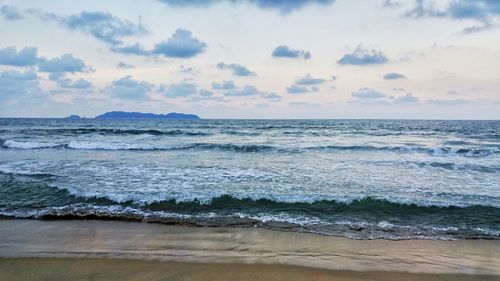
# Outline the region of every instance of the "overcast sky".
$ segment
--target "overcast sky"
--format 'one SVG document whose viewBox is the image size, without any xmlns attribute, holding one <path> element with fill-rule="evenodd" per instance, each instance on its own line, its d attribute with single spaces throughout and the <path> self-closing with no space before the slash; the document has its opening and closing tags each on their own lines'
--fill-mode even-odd
<svg viewBox="0 0 500 281">
<path fill-rule="evenodd" d="M 90 1 L 0 0 L 0 117 L 62 117 L 72 114 L 91 117 L 106 111 L 119 110 L 161 113 L 174 112 L 194 113 L 206 118 L 417 118 L 500 119 L 500 1 L 496 0 L 295 0 L 291 1 L 279 0 L 154 0 L 144 1 L 122 0 Z"/>
</svg>

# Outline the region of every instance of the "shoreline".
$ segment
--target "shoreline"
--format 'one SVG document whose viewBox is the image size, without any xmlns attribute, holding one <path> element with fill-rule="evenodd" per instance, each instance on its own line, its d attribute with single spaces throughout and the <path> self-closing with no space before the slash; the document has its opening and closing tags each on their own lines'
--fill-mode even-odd
<svg viewBox="0 0 500 281">
<path fill-rule="evenodd" d="M 358 240 L 307 233 L 277 231 L 259 228 L 202 227 L 175 226 L 134 222 L 81 220 L 21 220 L 1 219 L 0 224 L 0 265 L 22 258 L 37 258 L 43 264 L 55 258 L 70 259 L 99 259 L 141 262 L 148 261 L 172 263 L 223 265 L 243 265 L 258 267 L 262 265 L 271 266 L 283 266 L 331 271 L 379 272 L 426 274 L 491 275 L 500 276 L 500 240 L 460 240 L 450 241 L 428 240 Z"/>
</svg>

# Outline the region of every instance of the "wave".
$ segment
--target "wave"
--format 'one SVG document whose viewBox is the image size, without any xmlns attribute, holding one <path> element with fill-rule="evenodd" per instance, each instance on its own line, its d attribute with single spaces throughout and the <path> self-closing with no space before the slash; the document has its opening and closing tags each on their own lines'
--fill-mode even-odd
<svg viewBox="0 0 500 281">
<path fill-rule="evenodd" d="M 61 128 L 53 129 L 47 128 L 49 129 L 36 129 L 16 130 L 11 132 L 20 133 L 30 135 L 47 135 L 51 136 L 59 134 L 60 135 L 82 135 L 89 134 L 112 135 L 151 135 L 160 136 L 158 135 L 173 136 L 183 135 L 190 136 L 205 136 L 212 135 L 211 133 L 199 131 L 187 131 L 178 129 L 174 130 L 170 130 L 142 129 L 123 129 L 101 128 Z"/>
<path fill-rule="evenodd" d="M 256 152 L 278 150 L 274 147 L 265 145 L 254 145 L 250 144 L 246 145 L 226 144 L 206 143 L 194 143 L 194 144 L 165 147 L 151 145 L 137 144 L 113 143 L 85 142 L 76 141 L 70 142 L 67 148 L 76 149 L 103 150 L 167 150 L 165 151 L 174 150 L 218 150 L 238 152 Z"/>
<path fill-rule="evenodd" d="M 311 150 L 331 150 L 364 151 L 381 151 L 404 152 L 416 152 L 429 154 L 435 156 L 464 156 L 475 157 L 488 156 L 496 154 L 500 154 L 500 147 L 478 148 L 459 148 L 443 147 L 439 147 L 431 148 L 433 147 L 411 146 L 383 146 L 359 145 L 328 145 L 326 146 L 321 146 L 311 147 L 305 148 Z"/>
<path fill-rule="evenodd" d="M 459 164 L 451 162 L 416 162 L 406 161 L 403 163 L 413 165 L 420 167 L 430 167 L 441 168 L 447 170 L 474 171 L 488 173 L 500 173 L 500 167 L 469 164 Z"/>
<path fill-rule="evenodd" d="M 35 142 L 23 141 L 9 140 L 5 140 L 2 145 L 3 147 L 21 149 L 31 149 L 52 148 L 62 148 L 66 146 L 63 144 L 48 143 L 42 142 Z"/>
<path fill-rule="evenodd" d="M 271 151 L 275 152 L 294 153 L 317 150 L 328 151 L 377 151 L 400 152 L 410 152 L 425 153 L 434 156 L 454 156 L 477 157 L 483 157 L 500 154 L 500 148 L 495 146 L 484 148 L 461 148 L 441 147 L 401 146 L 382 146 L 360 145 L 335 145 L 304 147 L 280 147 L 258 144 L 242 144 L 220 143 L 194 143 L 182 145 L 171 146 L 167 146 L 155 144 L 139 143 L 100 142 L 94 141 L 71 141 L 67 144 L 10 140 L 5 140 L 2 145 L 4 148 L 27 149 L 49 149 L 60 148 L 90 150 L 191 150 L 218 150 L 238 152 L 267 152 Z"/>
<path fill-rule="evenodd" d="M 360 202 L 353 204 L 346 204 L 342 205 L 354 209 L 349 212 L 341 212 L 336 215 L 328 215 L 304 213 L 298 213 L 287 210 L 275 211 L 271 209 L 222 211 L 218 210 L 187 212 L 183 210 L 158 210 L 143 208 L 137 206 L 111 205 L 99 205 L 87 203 L 75 203 L 63 206 L 34 208 L 22 208 L 16 209 L 0 207 L 0 217 L 41 219 L 46 220 L 59 219 L 87 219 L 137 221 L 152 223 L 171 224 L 193 226 L 228 227 L 260 227 L 279 230 L 320 233 L 318 234 L 341 236 L 356 239 L 391 239 L 395 240 L 410 239 L 438 239 L 442 240 L 457 239 L 500 239 L 500 230 L 494 214 L 490 214 L 489 221 L 484 218 L 485 213 L 492 210 L 481 210 L 482 206 L 478 206 L 456 209 L 466 212 L 481 212 L 476 216 L 464 217 L 460 214 L 444 214 L 444 220 L 435 220 L 441 217 L 442 213 L 435 215 L 433 209 L 417 214 L 398 214 L 394 212 L 385 216 L 375 216 L 355 208 Z M 376 203 L 388 204 L 386 201 Z M 359 200 L 367 202 L 369 199 Z"/>
<path fill-rule="evenodd" d="M 84 196 L 54 185 L 56 175 L 46 174 L 17 174 L 0 172 L 0 216 L 42 219 L 88 219 L 133 220 L 172 224 L 181 224 L 205 226 L 257 226 L 298 231 L 307 231 L 358 238 L 382 238 L 397 239 L 446 237 L 457 238 L 479 238 L 500 239 L 500 208 L 484 205 L 454 206 L 420 205 L 370 197 L 347 201 L 335 200 L 317 200 L 310 202 L 286 202 L 265 198 L 239 198 L 228 195 L 217 196 L 206 201 L 195 199 L 187 201 L 181 201 L 173 199 L 148 202 L 129 201 L 118 201 L 106 196 Z"/>
<path fill-rule="evenodd" d="M 3 142 L 2 146 L 6 148 L 21 149 L 30 149 L 61 148 L 83 150 L 162 150 L 218 150 L 240 152 L 254 152 L 278 150 L 280 149 L 267 145 L 245 144 L 240 145 L 234 144 L 202 143 L 196 143 L 184 145 L 170 146 L 162 146 L 150 144 L 138 143 L 129 143 L 81 141 L 71 141 L 66 144 L 59 144 L 39 142 L 31 142 L 11 140 L 7 140 Z"/>
</svg>

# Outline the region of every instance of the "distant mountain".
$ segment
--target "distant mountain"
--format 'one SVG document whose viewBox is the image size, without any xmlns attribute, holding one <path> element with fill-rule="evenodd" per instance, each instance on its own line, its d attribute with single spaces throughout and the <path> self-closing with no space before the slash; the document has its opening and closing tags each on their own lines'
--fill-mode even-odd
<svg viewBox="0 0 500 281">
<path fill-rule="evenodd" d="M 71 115 L 69 116 L 64 118 L 64 119 L 71 120 L 79 120 L 83 118 L 77 115 Z"/>
<path fill-rule="evenodd" d="M 194 114 L 175 113 L 161 114 L 133 112 L 113 111 L 111 112 L 107 112 L 103 114 L 99 115 L 94 118 L 99 119 L 187 119 L 189 120 L 200 119 L 200 117 Z"/>
</svg>

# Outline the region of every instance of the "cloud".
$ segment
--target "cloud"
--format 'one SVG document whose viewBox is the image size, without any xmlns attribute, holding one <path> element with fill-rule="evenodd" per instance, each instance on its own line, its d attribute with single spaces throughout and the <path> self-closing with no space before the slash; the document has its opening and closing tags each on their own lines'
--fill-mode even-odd
<svg viewBox="0 0 500 281">
<path fill-rule="evenodd" d="M 312 77 L 310 74 L 308 74 L 304 76 L 304 77 L 296 79 L 295 84 L 300 85 L 317 85 L 325 82 L 326 81 L 325 79 L 317 78 Z"/>
<path fill-rule="evenodd" d="M 163 55 L 167 57 L 182 58 L 189 58 L 197 55 L 204 52 L 206 48 L 206 44 L 193 37 L 192 32 L 188 30 L 184 29 L 178 28 L 172 35 L 168 40 L 156 44 L 152 52 L 154 54 L 158 54 Z"/>
<path fill-rule="evenodd" d="M 37 48 L 33 47 L 26 47 L 17 51 L 16 47 L 7 47 L 3 49 L 0 49 L 0 65 L 4 65 L 17 66 L 22 67 L 35 65 L 39 59 L 37 55 Z"/>
<path fill-rule="evenodd" d="M 388 96 L 384 94 L 375 90 L 368 88 L 360 88 L 359 90 L 352 92 L 351 96 L 358 99 L 363 100 L 371 100 L 376 99 L 385 98 Z"/>
<path fill-rule="evenodd" d="M 124 46 L 113 46 L 109 49 L 112 51 L 118 53 L 125 54 L 130 55 L 128 54 L 137 55 L 148 55 L 151 53 L 150 52 L 146 50 L 137 43 L 136 44 Z"/>
<path fill-rule="evenodd" d="M 398 73 L 391 72 L 393 73 L 387 73 L 382 77 L 386 80 L 391 80 L 402 79 L 407 78 L 403 75 Z"/>
<path fill-rule="evenodd" d="M 195 72 L 193 68 L 193 67 L 185 65 L 181 65 L 180 67 L 180 71 L 184 73 L 193 73 Z"/>
<path fill-rule="evenodd" d="M 382 7 L 390 8 L 397 7 L 401 5 L 401 2 L 393 0 L 385 0 L 382 5 L 384 6 Z"/>
<path fill-rule="evenodd" d="M 461 95 L 461 93 L 457 91 L 453 90 L 449 90 L 451 91 L 447 91 L 447 95 L 455 96 L 460 95 Z"/>
<path fill-rule="evenodd" d="M 171 98 L 186 97 L 194 94 L 198 91 L 197 90 L 196 84 L 192 83 L 184 82 L 182 82 L 177 84 L 173 84 L 167 87 L 164 86 L 160 91 L 164 92 L 164 95 Z"/>
<path fill-rule="evenodd" d="M 67 89 L 74 89 L 78 90 L 89 89 L 93 87 L 92 83 L 91 83 L 87 80 L 81 78 L 77 80 L 74 81 L 70 79 L 65 77 L 65 73 L 59 72 L 54 72 L 49 74 L 49 79 L 50 79 L 54 81 L 58 84 L 60 88 Z"/>
<path fill-rule="evenodd" d="M 266 99 L 270 101 L 281 101 L 282 97 L 279 95 L 273 92 L 261 92 L 260 94 L 261 98 Z"/>
<path fill-rule="evenodd" d="M 300 94 L 310 92 L 317 92 L 319 91 L 318 87 L 312 85 L 318 85 L 323 83 L 327 80 L 320 78 L 316 78 L 312 77 L 309 73 L 303 77 L 299 78 L 296 79 L 294 84 L 286 88 L 287 92 L 287 93 L 294 94 Z M 309 88 L 305 86 L 314 86 Z"/>
<path fill-rule="evenodd" d="M 214 93 L 212 91 L 204 89 L 200 89 L 199 91 L 199 95 L 202 97 L 207 97 L 205 98 L 213 97 L 214 95 Z"/>
<path fill-rule="evenodd" d="M 20 72 L 12 70 L 0 72 L 0 99 L 9 99 L 14 98 L 27 93 L 35 93 L 40 91 L 39 87 L 38 78 L 37 74 L 33 71 Z"/>
<path fill-rule="evenodd" d="M 441 106 L 450 106 L 461 105 L 466 104 L 471 102 L 471 101 L 463 99 L 431 99 L 427 101 L 429 104 Z"/>
<path fill-rule="evenodd" d="M 307 60 L 311 58 L 311 55 L 309 51 L 299 50 L 293 49 L 287 46 L 283 45 L 277 47 L 273 50 L 272 55 L 273 57 L 292 58 L 297 58 Z"/>
<path fill-rule="evenodd" d="M 434 5 L 438 3 L 442 4 L 442 1 L 416 0 L 413 8 L 408 11 L 405 16 L 413 18 L 435 17 L 438 18 L 448 18 L 458 20 L 475 20 L 480 25 L 470 26 L 461 31 L 464 33 L 470 33 L 482 31 L 494 27 L 496 22 L 500 19 L 500 2 L 496 0 L 454 0 L 448 2 L 444 5 Z"/>
<path fill-rule="evenodd" d="M 217 68 L 223 70 L 231 70 L 233 74 L 233 75 L 240 76 L 254 76 L 257 74 L 256 73 L 249 70 L 249 69 L 242 65 L 238 64 L 226 64 L 221 62 L 217 64 Z"/>
<path fill-rule="evenodd" d="M 211 101 L 209 100 L 220 102 L 224 101 L 224 98 L 219 96 L 215 96 L 214 92 L 211 91 L 206 89 L 200 89 L 197 93 L 197 95 L 190 95 L 188 100 L 186 100 L 190 102 L 207 101 Z"/>
<path fill-rule="evenodd" d="M 82 60 L 74 57 L 70 54 L 65 54 L 60 57 L 51 59 L 50 60 L 42 59 L 41 60 L 38 65 L 40 71 L 44 72 L 55 73 L 71 73 L 91 71 L 91 68 L 85 64 Z"/>
<path fill-rule="evenodd" d="M 248 85 L 246 85 L 243 89 L 231 91 L 226 92 L 226 93 L 223 95 L 232 97 L 251 96 L 257 96 L 259 93 L 258 89 L 254 86 Z"/>
<path fill-rule="evenodd" d="M 384 64 L 389 61 L 385 54 L 379 51 L 373 50 L 368 50 L 362 49 L 359 45 L 353 53 L 347 54 L 337 61 L 337 64 L 344 65 L 369 65 Z"/>
<path fill-rule="evenodd" d="M 149 99 L 147 93 L 150 92 L 153 87 L 153 84 L 143 81 L 134 80 L 131 76 L 126 76 L 122 78 L 114 81 L 113 80 L 111 87 L 111 93 L 113 98 L 125 99 L 126 100 L 145 100 Z"/>
<path fill-rule="evenodd" d="M 23 17 L 15 8 L 11 6 L 3 5 L 0 9 L 0 15 L 3 16 L 4 19 L 11 21 L 23 19 Z"/>
<path fill-rule="evenodd" d="M 303 86 L 292 85 L 286 88 L 288 93 L 295 94 L 305 93 L 309 92 L 309 90 L 308 88 Z"/>
<path fill-rule="evenodd" d="M 93 87 L 91 83 L 88 80 L 82 79 L 81 78 L 75 81 L 65 78 L 67 79 L 64 79 L 58 80 L 58 83 L 61 88 L 74 89 L 88 89 Z"/>
<path fill-rule="evenodd" d="M 334 2 L 334 0 L 226 0 L 226 2 L 237 4 L 244 3 L 248 3 L 256 6 L 261 9 L 266 10 L 276 10 L 285 15 L 290 13 L 290 12 L 299 10 L 309 5 L 328 5 Z M 187 7 L 191 6 L 196 7 L 207 7 L 213 4 L 219 3 L 223 1 L 217 0 L 158 0 L 161 2 L 170 6 L 177 7 Z"/>
<path fill-rule="evenodd" d="M 221 83 L 215 82 L 212 83 L 212 89 L 217 90 L 229 90 L 236 89 L 236 86 L 234 82 L 234 81 L 229 80 L 231 81 L 222 81 Z"/>
<path fill-rule="evenodd" d="M 225 92 L 224 95 L 230 97 L 246 97 L 259 96 L 264 99 L 266 99 L 272 101 L 279 101 L 281 100 L 281 96 L 277 95 L 276 93 L 259 91 L 255 86 L 249 85 L 245 85 L 242 89 L 229 91 Z"/>
<path fill-rule="evenodd" d="M 390 104 L 411 105 L 419 103 L 419 99 L 412 94 L 413 93 L 408 93 L 402 96 L 395 96 L 397 97 L 387 95 L 381 92 L 365 87 L 351 93 L 352 98 L 351 102 L 363 104 Z"/>
<path fill-rule="evenodd" d="M 115 45 L 110 48 L 111 51 L 124 54 L 131 55 L 147 56 L 154 55 L 162 55 L 166 57 L 177 58 L 190 58 L 202 53 L 206 50 L 206 43 L 202 42 L 193 36 L 191 31 L 179 28 L 172 34 L 170 38 L 165 41 L 157 43 L 152 50 L 148 50 L 137 43 L 130 45 Z"/>
<path fill-rule="evenodd" d="M 117 67 L 123 69 L 127 69 L 134 68 L 134 65 L 125 63 L 126 62 L 118 62 Z"/>
<path fill-rule="evenodd" d="M 400 104 L 407 104 L 407 105 L 411 104 L 415 104 L 419 102 L 419 99 L 411 94 L 412 93 L 408 93 L 405 95 L 394 98 L 393 103 Z"/>
<path fill-rule="evenodd" d="M 129 20 L 116 17 L 107 12 L 94 11 L 96 12 L 83 11 L 82 13 L 66 16 L 61 16 L 51 13 L 44 14 L 42 18 L 46 20 L 54 20 L 70 30 L 77 30 L 91 35 L 101 41 L 113 45 L 117 45 L 122 44 L 122 39 L 128 37 L 144 35 L 147 31 L 139 21 L 139 23 L 135 23 Z"/>
</svg>

